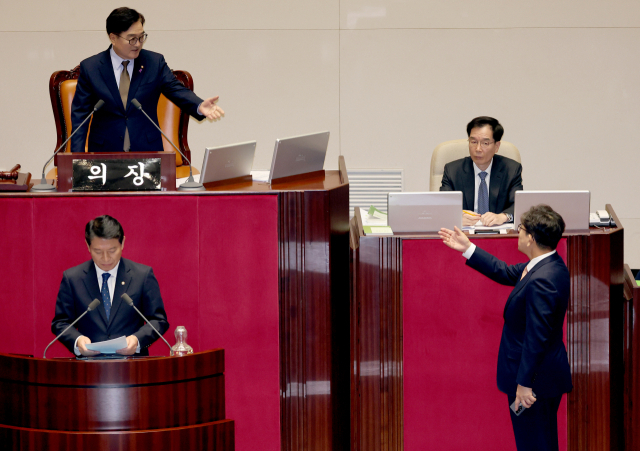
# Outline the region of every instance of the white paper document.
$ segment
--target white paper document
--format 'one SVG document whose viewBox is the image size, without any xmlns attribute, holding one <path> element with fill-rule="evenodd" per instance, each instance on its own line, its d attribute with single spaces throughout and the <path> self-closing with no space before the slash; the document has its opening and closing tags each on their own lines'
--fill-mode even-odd
<svg viewBox="0 0 640 451">
<path fill-rule="evenodd" d="M 98 351 L 104 354 L 114 354 L 118 350 L 123 349 L 127 347 L 127 341 L 125 335 L 115 339 L 99 342 L 87 344 L 86 346 L 87 350 Z"/>
</svg>

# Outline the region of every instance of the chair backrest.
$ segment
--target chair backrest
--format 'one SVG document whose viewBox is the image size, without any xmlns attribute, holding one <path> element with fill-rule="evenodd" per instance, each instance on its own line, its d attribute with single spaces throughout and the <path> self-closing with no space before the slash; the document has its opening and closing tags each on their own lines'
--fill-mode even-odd
<svg viewBox="0 0 640 451">
<path fill-rule="evenodd" d="M 57 141 L 54 152 L 72 132 L 70 116 L 71 112 L 71 106 L 75 92 L 79 70 L 79 65 L 71 71 L 57 71 L 52 74 L 49 87 L 54 117 L 56 123 Z M 189 116 L 183 112 L 172 102 L 161 94 L 157 109 L 159 125 L 163 132 L 177 145 L 187 158 L 191 159 L 190 151 L 187 140 Z M 175 70 L 174 74 L 179 81 L 188 88 L 193 90 L 193 79 L 188 71 Z M 175 152 L 175 148 L 162 136 L 164 150 Z M 176 152 L 176 166 L 183 166 L 183 160 L 180 154 Z M 72 143 L 68 142 L 64 151 L 69 152 Z M 84 150 L 87 151 L 87 145 Z"/>
<path fill-rule="evenodd" d="M 467 139 L 460 139 L 443 142 L 434 149 L 431 160 L 430 173 L 430 191 L 438 191 L 441 185 L 444 171 L 444 166 L 449 162 L 469 156 L 469 147 Z M 502 140 L 498 154 L 512 159 L 521 163 L 520 154 L 517 148 L 512 143 Z"/>
</svg>

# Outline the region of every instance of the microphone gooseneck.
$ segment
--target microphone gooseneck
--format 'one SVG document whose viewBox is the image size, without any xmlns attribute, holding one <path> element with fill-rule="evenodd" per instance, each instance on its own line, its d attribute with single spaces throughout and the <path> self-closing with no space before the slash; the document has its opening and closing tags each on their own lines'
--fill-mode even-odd
<svg viewBox="0 0 640 451">
<path fill-rule="evenodd" d="M 141 105 L 137 99 L 132 99 L 131 103 L 134 107 L 142 112 L 148 119 L 160 132 L 165 138 L 188 163 L 190 172 L 189 177 L 186 182 L 178 187 L 178 191 L 205 191 L 204 186 L 200 183 L 194 181 L 192 171 L 192 166 L 190 161 L 185 155 L 169 138 L 144 110 Z"/>
<path fill-rule="evenodd" d="M 163 336 L 159 332 L 153 325 L 137 308 L 134 304 L 133 301 L 127 293 L 124 293 L 121 297 L 127 304 L 136 310 L 136 311 L 144 320 L 156 333 L 167 345 L 171 351 L 171 346 Z"/>
<path fill-rule="evenodd" d="M 55 342 L 68 330 L 80 320 L 84 315 L 98 307 L 100 303 L 99 299 L 94 299 L 89 305 L 86 311 L 82 313 L 79 317 L 68 326 L 51 342 L 49 344 L 45 349 L 43 355 L 43 359 L 46 359 L 46 353 L 49 347 Z"/>
<path fill-rule="evenodd" d="M 103 106 L 105 102 L 101 98 L 95 105 L 92 111 L 64 142 L 62 144 L 54 153 L 51 157 L 45 164 L 43 167 L 41 180 L 40 184 L 33 186 L 30 190 L 30 192 L 57 192 L 56 188 L 52 185 L 47 184 L 46 181 L 45 171 L 47 166 L 60 151 L 60 150 L 64 148 L 67 143 L 82 127 L 93 115 L 97 111 Z"/>
</svg>

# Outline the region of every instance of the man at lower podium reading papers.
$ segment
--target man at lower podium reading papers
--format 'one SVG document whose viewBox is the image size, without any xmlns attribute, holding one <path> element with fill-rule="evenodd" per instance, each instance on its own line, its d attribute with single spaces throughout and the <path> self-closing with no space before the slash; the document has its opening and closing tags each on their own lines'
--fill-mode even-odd
<svg viewBox="0 0 640 451">
<path fill-rule="evenodd" d="M 496 155 L 499 149 L 504 130 L 499 121 L 491 117 L 482 116 L 473 119 L 467 126 L 467 130 L 470 156 L 445 164 L 444 172 L 440 191 L 463 191 L 463 203 L 462 226 L 474 226 L 480 219 L 482 226 L 496 226 L 505 223 L 513 222 L 515 191 L 523 189 L 521 164 L 514 160 L 500 155 Z"/>
<path fill-rule="evenodd" d="M 120 298 L 125 292 L 130 296 L 134 304 L 162 335 L 168 330 L 169 326 L 158 283 L 151 268 L 121 257 L 124 245 L 125 238 L 122 226 L 115 218 L 104 214 L 88 222 L 85 228 L 85 240 L 92 259 L 64 272 L 58 294 L 51 329 L 54 334 L 58 335 L 81 314 L 85 311 L 94 298 L 102 302 L 96 309 L 89 312 L 74 326 L 61 336 L 60 340 L 69 350 L 77 355 L 92 356 L 100 353 L 87 349 L 87 344 L 126 336 L 127 347 L 116 351 L 122 355 L 148 355 L 148 348 L 158 337 L 149 324 L 145 324 L 141 317 Z"/>
<path fill-rule="evenodd" d="M 565 263 L 555 250 L 562 236 L 565 226 L 562 217 L 547 205 L 538 205 L 523 214 L 518 229 L 518 250 L 529 258 L 530 262 L 509 265 L 471 243 L 468 237 L 457 227 L 452 230 L 442 228 L 439 234 L 445 244 L 455 250 L 462 252 L 469 266 L 500 284 L 514 286 L 504 308 L 504 323 L 498 356 L 497 377 L 497 387 L 509 397 L 505 409 L 515 403 L 516 409 L 521 403 L 525 409 L 519 416 L 510 410 L 512 424 L 518 450 L 558 450 L 557 412 L 563 394 L 572 390 L 571 374 L 566 350 L 563 340 L 563 325 L 568 305 L 570 290 L 570 276 Z"/>
</svg>

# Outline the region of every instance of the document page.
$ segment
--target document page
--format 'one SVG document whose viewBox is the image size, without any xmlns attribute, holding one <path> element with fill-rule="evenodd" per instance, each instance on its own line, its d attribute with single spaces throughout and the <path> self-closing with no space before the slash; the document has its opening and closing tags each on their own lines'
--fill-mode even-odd
<svg viewBox="0 0 640 451">
<path fill-rule="evenodd" d="M 99 342 L 87 344 L 86 348 L 93 351 L 98 351 L 104 354 L 114 354 L 117 350 L 122 349 L 127 347 L 127 343 L 125 335 L 115 339 Z"/>
</svg>

